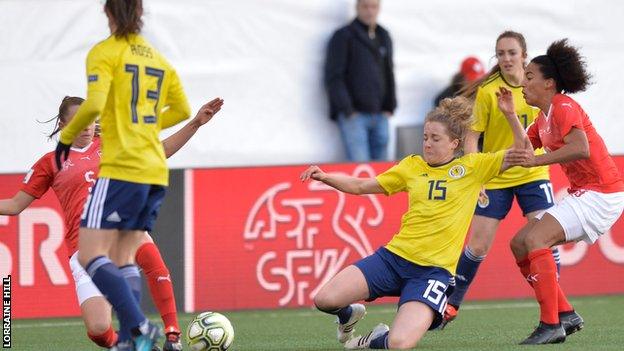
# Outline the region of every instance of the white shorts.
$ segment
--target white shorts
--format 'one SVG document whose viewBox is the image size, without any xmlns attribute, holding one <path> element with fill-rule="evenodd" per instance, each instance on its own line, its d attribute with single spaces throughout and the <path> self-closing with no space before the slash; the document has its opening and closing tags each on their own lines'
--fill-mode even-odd
<svg viewBox="0 0 624 351">
<path fill-rule="evenodd" d="M 93 282 L 88 274 L 83 268 L 78 261 L 78 251 L 71 256 L 70 261 L 70 266 L 75 284 L 75 287 L 79 305 L 82 305 L 84 301 L 90 298 L 94 297 L 103 296 L 97 287 Z"/>
<path fill-rule="evenodd" d="M 548 213 L 554 217 L 560 224 L 564 230 L 566 241 L 583 241 L 592 244 L 616 222 L 624 210 L 624 192 L 612 193 L 604 193 L 588 190 L 581 190 L 567 196 L 559 203 L 536 216 L 540 220 L 544 213 Z"/>
</svg>

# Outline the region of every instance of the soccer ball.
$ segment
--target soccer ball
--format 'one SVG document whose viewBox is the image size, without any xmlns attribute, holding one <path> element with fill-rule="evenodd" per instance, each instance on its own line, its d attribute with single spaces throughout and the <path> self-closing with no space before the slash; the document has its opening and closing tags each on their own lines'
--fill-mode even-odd
<svg viewBox="0 0 624 351">
<path fill-rule="evenodd" d="M 186 335 L 188 344 L 193 351 L 226 351 L 231 345 L 234 338 L 234 331 L 231 323 L 224 315 L 214 312 L 203 312 L 194 318 L 188 326 Z"/>
</svg>

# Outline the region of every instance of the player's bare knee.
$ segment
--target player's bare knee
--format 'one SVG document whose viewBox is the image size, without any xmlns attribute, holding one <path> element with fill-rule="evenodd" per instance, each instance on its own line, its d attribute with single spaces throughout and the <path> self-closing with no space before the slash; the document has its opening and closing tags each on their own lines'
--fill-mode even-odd
<svg viewBox="0 0 624 351">
<path fill-rule="evenodd" d="M 88 334 L 98 336 L 96 335 L 101 335 L 108 331 L 108 330 L 111 326 L 110 321 L 106 321 L 101 319 L 95 319 L 85 320 L 85 326 L 87 330 Z"/>
<path fill-rule="evenodd" d="M 390 349 L 398 349 L 403 350 L 408 349 L 412 349 L 417 346 L 418 340 L 414 340 L 413 336 L 403 335 L 398 334 L 391 331 L 388 336 L 388 345 Z"/>
<path fill-rule="evenodd" d="M 473 243 L 469 248 L 470 252 L 475 256 L 479 257 L 486 256 L 490 248 L 490 244 L 479 242 L 481 243 Z"/>
<path fill-rule="evenodd" d="M 333 311 L 344 306 L 337 306 L 336 300 L 331 293 L 327 292 L 325 289 L 321 289 L 318 294 L 314 298 L 314 303 L 317 309 L 321 311 L 326 312 Z"/>
</svg>

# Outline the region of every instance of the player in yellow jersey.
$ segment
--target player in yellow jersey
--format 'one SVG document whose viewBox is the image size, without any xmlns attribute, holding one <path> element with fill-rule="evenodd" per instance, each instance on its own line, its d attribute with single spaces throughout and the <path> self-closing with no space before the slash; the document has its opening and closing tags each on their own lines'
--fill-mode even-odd
<svg viewBox="0 0 624 351">
<path fill-rule="evenodd" d="M 500 222 L 504 219 L 510 210 L 515 197 L 528 221 L 533 221 L 538 213 L 554 205 L 552 186 L 549 180 L 548 167 L 527 168 L 513 167 L 487 183 L 481 194 L 471 226 L 471 235 L 458 263 L 455 279 L 455 287 L 449 297 L 443 326 L 455 318 L 466 293 L 477 273 L 479 267 L 490 249 Z M 538 109 L 528 105 L 522 95 L 521 83 L 524 77 L 524 69 L 527 56 L 527 47 L 525 39 L 521 33 L 506 30 L 497 39 L 495 48 L 497 64 L 487 76 L 466 90 L 463 95 L 476 95 L 473 113 L 474 123 L 466 136 L 465 153 L 478 153 L 478 140 L 483 133 L 483 152 L 494 152 L 509 148 L 513 142 L 513 133 L 504 115 L 498 107 L 496 95 L 501 87 L 511 91 L 519 119 L 524 128 L 530 125 L 539 113 Z M 558 262 L 558 252 L 555 248 L 553 253 Z"/>
<path fill-rule="evenodd" d="M 141 284 L 139 272 L 133 264 L 136 250 L 145 231 L 151 230 L 163 199 L 168 181 L 168 172 L 163 147 L 159 139 L 159 131 L 189 118 L 190 109 L 177 73 L 155 48 L 140 35 L 143 9 L 141 0 L 107 0 L 104 5 L 111 36 L 95 45 L 87 56 L 87 97 L 70 123 L 62 130 L 56 153 L 56 162 L 59 169 L 72 166 L 61 161 L 66 160 L 73 138 L 100 115 L 102 148 L 99 178 L 84 208 L 79 236 L 79 261 L 94 283 L 115 309 L 120 323 L 119 338 L 115 350 L 150 351 L 162 333 L 159 327 L 148 321 L 139 306 Z"/>
<path fill-rule="evenodd" d="M 383 194 L 390 195 L 400 192 L 409 192 L 409 209 L 403 216 L 400 230 L 388 243 L 373 254 L 345 268 L 324 285 L 314 299 L 317 309 L 338 316 L 338 339 L 348 349 L 412 349 L 427 330 L 437 327 L 441 322 L 447 298 L 445 293 L 455 270 L 481 187 L 509 167 L 504 161 L 505 150 L 494 153 L 476 153 L 460 156 L 465 133 L 471 121 L 472 107 L 470 101 L 462 96 L 445 100 L 426 117 L 424 129 L 423 156 L 411 155 L 375 178 L 361 178 L 325 173 L 317 166 L 312 166 L 302 173 L 301 180 L 315 179 L 346 193 L 357 194 Z M 365 307 L 355 301 L 370 300 L 383 296 L 400 296 L 398 311 L 391 328 L 381 323 L 365 336 L 353 337 L 353 326 L 365 315 Z"/>
</svg>

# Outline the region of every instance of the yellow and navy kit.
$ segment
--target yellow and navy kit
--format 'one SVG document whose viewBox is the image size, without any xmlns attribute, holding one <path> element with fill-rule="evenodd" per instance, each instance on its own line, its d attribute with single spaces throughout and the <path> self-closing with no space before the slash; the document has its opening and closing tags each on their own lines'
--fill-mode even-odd
<svg viewBox="0 0 624 351">
<path fill-rule="evenodd" d="M 514 142 L 513 133 L 504 115 L 499 109 L 496 94 L 501 86 L 506 88 L 512 92 L 516 113 L 525 129 L 531 124 L 538 115 L 540 109 L 529 106 L 522 95 L 522 87 L 510 85 L 498 71 L 489 77 L 477 90 L 473 112 L 474 123 L 472 129 L 483 134 L 483 152 L 494 152 L 510 148 Z M 485 189 L 496 189 L 507 188 L 539 180 L 549 179 L 548 167 L 523 168 L 518 166 L 510 168 L 485 185 Z M 539 149 L 535 154 L 543 154 L 543 150 Z"/>
<path fill-rule="evenodd" d="M 386 246 L 388 250 L 405 259 L 422 266 L 435 266 L 443 268 L 454 274 L 456 267 L 473 214 L 481 187 L 500 173 L 505 151 L 494 153 L 474 153 L 457 158 L 446 164 L 434 167 L 427 164 L 421 156 L 411 155 L 376 178 L 388 196 L 405 190 L 409 195 L 409 208 L 402 218 L 401 228 Z"/>
<path fill-rule="evenodd" d="M 189 117 L 190 113 L 188 102 L 176 71 L 141 35 L 134 34 L 125 38 L 112 35 L 92 48 L 87 56 L 87 72 L 88 90 L 87 99 L 79 109 L 75 117 L 61 132 L 61 142 L 68 144 L 88 125 L 98 116 L 93 113 L 101 113 L 100 122 L 101 126 L 102 152 L 99 177 L 144 184 L 168 185 L 168 171 L 165 154 L 158 135 L 162 129 L 172 126 Z M 90 106 L 101 103 L 94 111 Z"/>
</svg>

